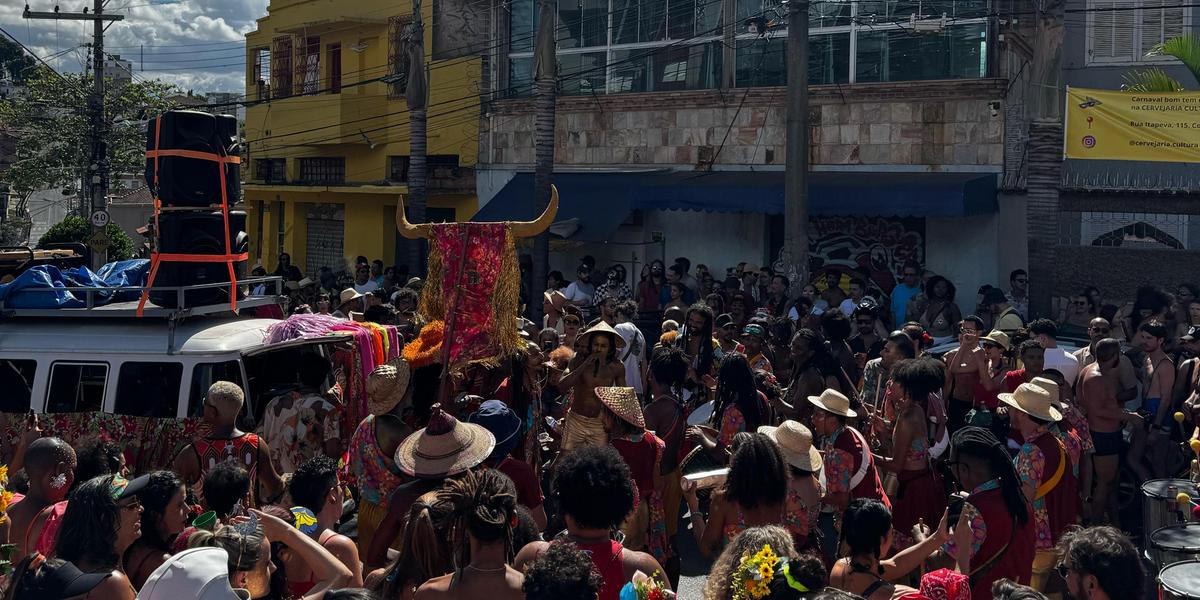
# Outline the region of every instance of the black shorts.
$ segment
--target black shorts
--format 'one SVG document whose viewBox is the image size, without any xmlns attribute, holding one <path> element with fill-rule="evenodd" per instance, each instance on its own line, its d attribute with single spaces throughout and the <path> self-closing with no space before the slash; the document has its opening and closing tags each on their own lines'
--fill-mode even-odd
<svg viewBox="0 0 1200 600">
<path fill-rule="evenodd" d="M 1105 433 L 1092 431 L 1091 435 L 1095 449 L 1094 455 L 1098 457 L 1119 455 L 1123 441 L 1123 435 L 1121 430 L 1116 430 L 1118 431 Z"/>
</svg>

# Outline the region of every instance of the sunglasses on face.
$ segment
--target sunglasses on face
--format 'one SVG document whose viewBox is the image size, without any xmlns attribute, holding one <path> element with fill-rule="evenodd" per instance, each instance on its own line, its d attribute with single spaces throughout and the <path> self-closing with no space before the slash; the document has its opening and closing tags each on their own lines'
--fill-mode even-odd
<svg viewBox="0 0 1200 600">
<path fill-rule="evenodd" d="M 1093 327 L 1089 327 L 1089 331 L 1106 334 L 1110 332 L 1110 328 Z"/>
<path fill-rule="evenodd" d="M 1072 304 L 1076 306 L 1084 306 L 1088 303 L 1087 302 L 1086 300 L 1079 300 L 1075 301 L 1072 301 Z"/>
<path fill-rule="evenodd" d="M 139 500 L 135 498 L 132 502 L 120 506 L 121 510 L 134 511 L 141 510 L 142 506 Z"/>
<path fill-rule="evenodd" d="M 871 320 L 859 320 L 858 319 L 857 324 L 861 326 L 868 326 L 873 325 L 873 321 Z"/>
<path fill-rule="evenodd" d="M 905 277 L 913 277 L 917 276 L 917 272 L 906 272 L 902 275 Z"/>
<path fill-rule="evenodd" d="M 980 346 L 985 349 L 995 349 L 999 348 L 999 346 L 995 344 L 988 343 L 984 343 Z"/>
</svg>

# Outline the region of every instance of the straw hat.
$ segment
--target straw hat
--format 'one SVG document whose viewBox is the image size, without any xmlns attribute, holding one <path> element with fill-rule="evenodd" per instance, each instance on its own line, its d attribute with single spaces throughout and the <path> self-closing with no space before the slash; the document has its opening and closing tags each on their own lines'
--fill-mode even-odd
<svg viewBox="0 0 1200 600">
<path fill-rule="evenodd" d="M 299 287 L 304 288 L 310 286 L 316 283 L 316 281 L 308 277 L 306 277 L 299 281 Z"/>
<path fill-rule="evenodd" d="M 340 294 L 339 306 L 349 302 L 363 297 L 363 295 L 353 288 L 346 288 Z"/>
<path fill-rule="evenodd" d="M 994 330 L 979 340 L 982 342 L 985 341 L 989 341 L 998 345 L 1005 351 L 1011 350 L 1011 341 L 1009 336 L 1003 331 Z"/>
<path fill-rule="evenodd" d="M 833 414 L 849 418 L 857 417 L 857 413 L 850 409 L 850 401 L 846 396 L 835 390 L 831 389 L 827 389 L 818 396 L 808 396 L 808 401 L 817 407 Z"/>
<path fill-rule="evenodd" d="M 997 395 L 1000 401 L 1015 409 L 1037 418 L 1049 421 L 1056 422 L 1062 419 L 1062 415 L 1056 407 L 1057 401 L 1052 395 L 1050 391 L 1038 385 L 1027 383 L 1020 385 L 1014 393 L 1002 393 Z"/>
<path fill-rule="evenodd" d="M 622 348 L 625 344 L 624 340 L 621 335 L 604 321 L 601 321 L 585 331 L 578 334 L 584 341 L 585 347 L 590 347 L 592 335 L 598 333 L 606 333 L 611 334 L 615 341 L 616 348 Z"/>
<path fill-rule="evenodd" d="M 442 410 L 439 403 L 431 407 L 432 413 L 428 426 L 412 434 L 401 443 L 395 454 L 395 460 L 400 469 L 408 475 L 423 478 L 438 478 L 459 474 L 482 463 L 493 451 L 496 441 L 492 433 L 482 426 L 461 422 Z"/>
<path fill-rule="evenodd" d="M 549 309 L 543 309 L 547 312 L 561 313 L 568 300 L 564 294 L 558 290 L 551 290 L 543 293 L 544 305 L 549 307 Z"/>
<path fill-rule="evenodd" d="M 1048 378 L 1042 377 L 1034 377 L 1029 383 L 1032 385 L 1040 387 L 1049 392 L 1054 403 L 1061 411 L 1062 407 L 1060 389 L 1059 385 L 1054 381 Z"/>
<path fill-rule="evenodd" d="M 605 406 L 623 420 L 639 428 L 645 429 L 644 416 L 635 389 L 631 387 L 595 387 L 594 391 L 596 395 Z"/>
<path fill-rule="evenodd" d="M 757 429 L 758 433 L 764 434 L 776 443 L 788 464 L 806 471 L 818 471 L 823 465 L 822 458 L 818 450 L 813 447 L 813 434 L 809 429 L 799 422 L 792 420 L 784 420 L 779 427 L 767 426 L 762 426 Z"/>
<path fill-rule="evenodd" d="M 408 362 L 402 359 L 396 359 L 387 364 L 379 366 L 370 373 L 367 383 L 368 405 L 369 412 L 373 415 L 379 416 L 390 412 L 399 404 L 407 391 L 411 378 L 411 369 Z"/>
<path fill-rule="evenodd" d="M 286 281 L 285 284 L 285 288 L 291 291 L 296 291 L 301 287 L 298 281 Z"/>
</svg>

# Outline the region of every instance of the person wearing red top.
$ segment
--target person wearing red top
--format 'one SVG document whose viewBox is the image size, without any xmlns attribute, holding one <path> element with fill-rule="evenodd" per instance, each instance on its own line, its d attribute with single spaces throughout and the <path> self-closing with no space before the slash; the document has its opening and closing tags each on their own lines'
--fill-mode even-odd
<svg viewBox="0 0 1200 600">
<path fill-rule="evenodd" d="M 1019 346 L 1019 356 L 1024 368 L 1008 372 L 1005 376 L 1005 387 L 1009 393 L 1015 392 L 1017 387 L 1041 375 L 1044 369 L 1044 348 L 1037 342 L 1033 340 L 1027 340 Z"/>
<path fill-rule="evenodd" d="M 666 528 L 662 512 L 661 495 L 664 486 L 661 474 L 661 466 L 666 444 L 645 428 L 645 421 L 637 394 L 632 387 L 605 387 L 594 390 L 604 407 L 601 417 L 611 445 L 621 456 L 632 472 L 637 496 L 634 510 L 622 526 L 625 537 L 623 545 L 632 550 L 650 550 L 652 555 L 666 559 Z"/>
<path fill-rule="evenodd" d="M 495 448 L 484 462 L 485 467 L 496 469 L 509 477 L 515 484 L 518 503 L 528 509 L 539 530 L 546 529 L 547 519 L 541 486 L 533 469 L 528 463 L 514 458 L 511 454 L 521 439 L 522 421 L 510 407 L 500 400 L 493 399 L 481 403 L 479 409 L 468 416 L 467 422 L 482 426 L 493 434 L 496 440 Z"/>
<path fill-rule="evenodd" d="M 590 555 L 593 565 L 604 580 L 596 600 L 618 600 L 622 587 L 639 571 L 649 574 L 669 590 L 669 584 L 658 561 L 648 554 L 625 549 L 622 544 L 611 537 L 612 530 L 621 525 L 633 509 L 636 495 L 631 471 L 613 447 L 583 446 L 559 456 L 553 483 L 567 530 L 552 542 L 538 541 L 526 545 L 514 558 L 513 567 L 520 571 L 544 554 L 552 544 L 569 541 Z"/>
<path fill-rule="evenodd" d="M 960 506 L 972 532 L 971 548 L 969 552 L 972 579 L 971 592 L 972 600 L 992 600 L 992 583 L 1001 579 L 1010 579 L 1026 586 L 1030 582 L 1034 557 L 1035 534 L 1031 508 L 1022 493 L 1020 481 L 1005 444 L 984 428 L 968 426 L 955 433 L 950 444 L 949 470 L 958 487 L 969 494 Z M 945 555 L 957 556 L 958 549 L 953 540 L 941 549 Z"/>
</svg>

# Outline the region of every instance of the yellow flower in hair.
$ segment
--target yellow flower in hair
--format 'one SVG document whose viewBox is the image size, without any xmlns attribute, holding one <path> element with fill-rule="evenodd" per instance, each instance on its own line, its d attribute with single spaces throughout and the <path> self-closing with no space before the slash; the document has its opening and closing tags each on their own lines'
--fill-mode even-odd
<svg viewBox="0 0 1200 600">
<path fill-rule="evenodd" d="M 0 483 L 7 483 L 8 477 L 8 469 L 7 465 L 0 465 Z"/>
</svg>

